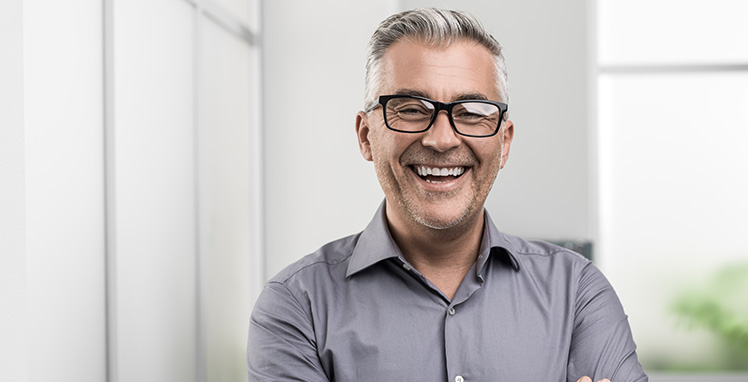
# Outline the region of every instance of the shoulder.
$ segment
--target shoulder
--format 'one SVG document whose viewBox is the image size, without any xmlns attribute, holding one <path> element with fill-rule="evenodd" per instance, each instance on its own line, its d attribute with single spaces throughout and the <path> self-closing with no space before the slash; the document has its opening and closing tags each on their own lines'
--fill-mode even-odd
<svg viewBox="0 0 748 382">
<path fill-rule="evenodd" d="M 312 321 L 313 311 L 318 311 L 324 314 L 324 309 L 318 310 L 312 306 L 324 306 L 326 301 L 334 298 L 336 291 L 340 291 L 342 285 L 345 281 L 345 275 L 351 255 L 360 235 L 356 234 L 326 244 L 314 252 L 305 256 L 282 270 L 268 281 L 255 302 L 252 313 L 252 323 L 261 326 L 284 325 L 288 324 L 297 327 L 308 327 Z"/>
<path fill-rule="evenodd" d="M 528 240 L 501 232 L 502 240 L 502 248 L 506 250 L 516 263 L 518 267 L 517 277 L 531 281 L 531 285 L 541 285 L 550 293 L 559 293 L 560 291 L 576 298 L 597 291 L 610 289 L 610 285 L 598 268 L 591 261 L 580 254 L 571 250 L 548 242 Z"/>
<path fill-rule="evenodd" d="M 516 258 L 520 265 L 533 266 L 537 266 L 542 265 L 556 267 L 572 267 L 576 269 L 581 269 L 591 264 L 590 260 L 578 253 L 566 248 L 550 243 L 543 241 L 528 240 L 509 234 L 501 233 L 502 238 L 506 245 L 506 249 Z"/>
<path fill-rule="evenodd" d="M 268 281 L 274 283 L 286 284 L 294 280 L 310 278 L 315 278 L 316 273 L 328 274 L 334 269 L 342 269 L 344 273 L 351 256 L 361 234 L 352 235 L 330 242 L 286 267 Z"/>
<path fill-rule="evenodd" d="M 601 271 L 591 261 L 580 254 L 560 246 L 541 241 L 531 241 L 508 235 L 503 234 L 514 247 L 515 253 L 526 274 L 541 283 L 546 282 L 553 288 L 560 290 L 566 290 L 575 296 L 578 311 L 592 301 L 596 301 L 602 305 L 610 305 L 611 309 L 620 310 L 620 304 L 610 283 Z"/>
</svg>

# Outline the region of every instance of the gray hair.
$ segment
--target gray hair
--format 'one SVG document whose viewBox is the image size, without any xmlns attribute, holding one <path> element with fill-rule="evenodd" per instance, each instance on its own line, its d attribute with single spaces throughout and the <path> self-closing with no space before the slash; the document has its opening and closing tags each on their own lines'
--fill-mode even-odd
<svg viewBox="0 0 748 382">
<path fill-rule="evenodd" d="M 479 20 L 472 15 L 465 12 L 433 8 L 422 8 L 402 12 L 391 16 L 381 22 L 369 41 L 367 54 L 365 96 L 365 108 L 376 102 L 376 91 L 382 84 L 382 63 L 385 52 L 393 44 L 403 38 L 413 39 L 434 46 L 447 46 L 457 40 L 466 39 L 474 41 L 487 48 L 494 57 L 498 93 L 502 102 L 508 102 L 507 76 L 506 67 L 500 44 L 485 29 Z"/>
</svg>

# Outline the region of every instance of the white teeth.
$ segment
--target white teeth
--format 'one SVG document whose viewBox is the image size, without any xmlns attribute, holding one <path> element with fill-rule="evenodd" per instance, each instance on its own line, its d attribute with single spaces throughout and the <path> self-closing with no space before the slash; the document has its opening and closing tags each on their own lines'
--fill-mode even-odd
<svg viewBox="0 0 748 382">
<path fill-rule="evenodd" d="M 416 166 L 415 169 L 419 176 L 429 176 L 427 175 L 436 176 L 459 176 L 463 174 L 465 170 L 465 167 L 443 168 L 434 168 L 423 166 Z"/>
</svg>

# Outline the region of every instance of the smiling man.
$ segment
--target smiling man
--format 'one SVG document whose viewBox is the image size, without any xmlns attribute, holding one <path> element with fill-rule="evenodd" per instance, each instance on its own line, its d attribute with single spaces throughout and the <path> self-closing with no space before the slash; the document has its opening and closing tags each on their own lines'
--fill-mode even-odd
<svg viewBox="0 0 748 382">
<path fill-rule="evenodd" d="M 368 227 L 361 233 L 330 243 L 277 274 L 266 286 L 256 304 L 250 323 L 247 361 L 250 381 L 519 381 L 608 381 L 648 381 L 637 359 L 627 319 L 613 289 L 594 265 L 576 253 L 543 242 L 530 242 L 498 231 L 483 206 L 498 173 L 507 162 L 515 126 L 508 118 L 506 72 L 500 46 L 471 14 L 430 8 L 403 12 L 383 21 L 369 42 L 366 108 L 356 115 L 356 129 L 361 156 L 372 162 L 386 199 Z"/>
</svg>

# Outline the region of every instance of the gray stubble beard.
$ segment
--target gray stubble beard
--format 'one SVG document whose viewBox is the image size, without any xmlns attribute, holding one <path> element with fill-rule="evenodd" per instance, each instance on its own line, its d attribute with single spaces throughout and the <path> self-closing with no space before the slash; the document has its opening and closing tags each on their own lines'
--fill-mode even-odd
<svg viewBox="0 0 748 382">
<path fill-rule="evenodd" d="M 464 222 L 466 218 L 476 213 L 476 210 L 481 209 L 485 201 L 493 186 L 501 166 L 501 149 L 499 155 L 499 165 L 497 170 L 490 179 L 489 186 L 484 195 L 475 195 L 463 213 L 457 218 L 446 224 L 438 224 L 427 219 L 423 214 L 419 213 L 415 203 L 411 198 L 404 194 L 402 189 L 393 180 L 395 174 L 387 173 L 388 167 L 386 162 L 381 166 L 376 160 L 374 161 L 375 169 L 378 179 L 383 190 L 390 190 L 403 196 L 395 200 L 399 207 L 406 213 L 405 219 L 410 219 L 418 224 L 438 232 L 440 231 L 444 233 Z M 478 202 L 482 197 L 483 203 Z M 451 196 L 445 195 L 445 199 Z M 473 188 L 477 189 L 475 183 Z"/>
</svg>

